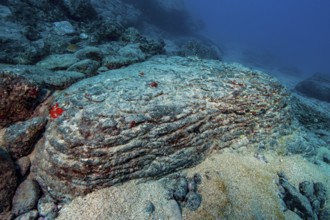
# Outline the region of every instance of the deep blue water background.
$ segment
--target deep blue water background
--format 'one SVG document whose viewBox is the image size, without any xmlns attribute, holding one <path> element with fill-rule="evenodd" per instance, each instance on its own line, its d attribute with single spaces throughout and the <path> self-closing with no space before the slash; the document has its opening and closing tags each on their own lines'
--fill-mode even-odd
<svg viewBox="0 0 330 220">
<path fill-rule="evenodd" d="M 285 69 L 294 74 L 295 70 L 300 70 L 299 77 L 303 78 L 316 72 L 320 72 L 330 74 L 330 0 L 324 0 L 217 0 L 185 0 L 187 8 L 191 11 L 194 16 L 204 20 L 205 27 L 202 33 L 220 45 L 225 50 L 225 60 L 248 61 L 252 63 L 260 64 L 264 67 L 271 69 Z"/>
</svg>

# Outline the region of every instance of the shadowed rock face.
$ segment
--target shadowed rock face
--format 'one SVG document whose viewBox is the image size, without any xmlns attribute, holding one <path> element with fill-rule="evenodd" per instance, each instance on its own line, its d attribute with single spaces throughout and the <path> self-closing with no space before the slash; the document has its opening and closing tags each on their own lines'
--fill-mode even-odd
<svg viewBox="0 0 330 220">
<path fill-rule="evenodd" d="M 213 150 L 229 147 L 247 146 L 265 139 L 273 129 L 278 129 L 280 124 L 290 123 L 287 104 L 287 97 L 283 88 L 269 76 L 234 64 L 230 65 L 215 61 L 201 60 L 193 58 L 164 58 L 160 57 L 124 68 L 110 71 L 98 76 L 81 81 L 63 92 L 56 100 L 64 110 L 63 115 L 49 123 L 43 143 L 39 145 L 33 164 L 33 170 L 37 175 L 38 182 L 54 196 L 60 199 L 70 198 L 87 193 L 95 189 L 101 188 L 132 179 L 160 176 L 198 163 Z M 243 144 L 243 139 L 251 141 Z"/>
</svg>

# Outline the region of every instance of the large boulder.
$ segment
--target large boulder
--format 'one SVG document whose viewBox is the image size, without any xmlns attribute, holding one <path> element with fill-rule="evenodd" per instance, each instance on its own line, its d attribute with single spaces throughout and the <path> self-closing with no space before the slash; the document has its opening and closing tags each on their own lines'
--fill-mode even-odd
<svg viewBox="0 0 330 220">
<path fill-rule="evenodd" d="M 39 57 L 45 54 L 45 45 L 43 41 L 31 41 L 25 37 L 22 32 L 23 26 L 19 24 L 7 21 L 0 20 L 0 42 L 1 40 L 0 49 L 0 62 L 4 63 L 23 64 L 30 64 L 36 62 Z"/>
<path fill-rule="evenodd" d="M 169 33 L 178 34 L 188 34 L 199 29 L 200 27 L 199 23 L 195 21 L 186 9 L 183 0 L 146 0 L 142 1 L 128 0 L 121 0 L 124 2 L 133 5 L 137 10 L 144 12 L 141 16 L 140 15 L 142 26 L 144 22 L 154 25 L 163 30 Z"/>
<path fill-rule="evenodd" d="M 42 187 L 59 199 L 70 198 L 132 179 L 154 177 L 160 176 L 199 163 L 210 151 L 230 147 L 250 146 L 268 138 L 271 132 L 283 129 L 290 121 L 289 108 L 285 88 L 269 76 L 234 64 L 226 64 L 216 61 L 174 57 L 167 58 L 159 57 L 123 68 L 106 72 L 100 75 L 80 81 L 64 91 L 55 100 L 64 111 L 62 115 L 49 123 L 42 142 L 38 146 L 32 169 Z"/>
<path fill-rule="evenodd" d="M 304 80 L 300 82 L 296 85 L 295 90 L 304 95 L 310 97 L 323 101 L 330 102 L 330 75 L 318 73 L 309 78 Z"/>
</svg>

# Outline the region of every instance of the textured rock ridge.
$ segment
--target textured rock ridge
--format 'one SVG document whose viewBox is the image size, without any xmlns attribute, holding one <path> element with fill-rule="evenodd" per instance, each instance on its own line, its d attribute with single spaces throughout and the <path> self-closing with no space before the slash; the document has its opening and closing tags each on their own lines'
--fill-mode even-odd
<svg viewBox="0 0 330 220">
<path fill-rule="evenodd" d="M 271 132 L 290 123 L 288 99 L 285 89 L 268 75 L 234 64 L 226 64 L 216 61 L 173 57 L 169 58 L 159 57 L 121 69 L 108 71 L 103 74 L 78 82 L 63 92 L 56 100 L 64 110 L 64 114 L 49 123 L 42 143 L 36 151 L 36 157 L 33 162 L 33 169 L 41 186 L 58 199 L 70 198 L 87 193 L 93 190 L 109 186 L 132 179 L 160 176 L 198 163 L 208 154 L 214 150 L 229 147 L 249 146 L 267 138 Z"/>
</svg>

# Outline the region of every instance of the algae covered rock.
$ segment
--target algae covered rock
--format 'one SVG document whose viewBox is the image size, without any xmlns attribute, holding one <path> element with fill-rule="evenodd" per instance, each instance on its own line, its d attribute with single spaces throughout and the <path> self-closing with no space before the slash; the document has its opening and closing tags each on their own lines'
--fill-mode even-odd
<svg viewBox="0 0 330 220">
<path fill-rule="evenodd" d="M 132 179 L 154 177 L 160 176 L 198 163 L 214 150 L 230 147 L 238 147 L 247 146 L 269 137 L 270 133 L 284 125 L 290 123 L 287 91 L 276 81 L 268 75 L 234 64 L 226 64 L 216 61 L 174 57 L 158 57 L 145 62 L 114 70 L 80 81 L 64 91 L 56 100 L 64 110 L 63 115 L 49 123 L 44 136 L 44 142 L 37 151 L 36 157 L 33 162 L 32 169 L 43 188 L 47 188 L 52 195 L 59 199 L 70 198 Z"/>
<path fill-rule="evenodd" d="M 33 111 L 38 103 L 39 89 L 38 85 L 31 81 L 23 77 L 13 73 L 9 71 L 0 71 L 0 127 L 3 127 L 15 122 L 27 119 L 31 116 Z"/>
</svg>

